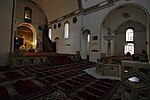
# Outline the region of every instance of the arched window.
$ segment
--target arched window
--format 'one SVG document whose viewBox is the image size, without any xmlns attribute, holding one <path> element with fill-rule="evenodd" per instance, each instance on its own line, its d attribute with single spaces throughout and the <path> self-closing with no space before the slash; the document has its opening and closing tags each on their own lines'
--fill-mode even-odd
<svg viewBox="0 0 150 100">
<path fill-rule="evenodd" d="M 129 52 L 131 55 L 134 54 L 134 30 L 132 28 L 128 28 L 126 31 L 126 44 L 124 48 L 124 53 L 127 54 Z"/>
<path fill-rule="evenodd" d="M 64 36 L 65 40 L 67 38 L 69 38 L 69 23 L 67 21 L 64 26 Z"/>
<path fill-rule="evenodd" d="M 133 29 L 130 28 L 126 30 L 126 42 L 129 41 L 133 41 L 134 32 Z"/>
<path fill-rule="evenodd" d="M 49 30 L 49 34 L 48 35 L 51 40 L 52 31 L 52 28 L 50 26 Z"/>
<path fill-rule="evenodd" d="M 90 34 L 88 34 L 87 39 L 89 43 L 90 41 Z"/>
</svg>

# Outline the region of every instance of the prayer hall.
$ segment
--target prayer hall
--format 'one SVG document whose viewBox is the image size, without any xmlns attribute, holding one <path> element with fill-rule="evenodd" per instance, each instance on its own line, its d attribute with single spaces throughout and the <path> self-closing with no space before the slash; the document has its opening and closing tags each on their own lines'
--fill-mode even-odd
<svg viewBox="0 0 150 100">
<path fill-rule="evenodd" d="M 0 100 L 150 100 L 150 0 L 0 0 L 0 23 L 1 21 L 0 30 Z"/>
</svg>

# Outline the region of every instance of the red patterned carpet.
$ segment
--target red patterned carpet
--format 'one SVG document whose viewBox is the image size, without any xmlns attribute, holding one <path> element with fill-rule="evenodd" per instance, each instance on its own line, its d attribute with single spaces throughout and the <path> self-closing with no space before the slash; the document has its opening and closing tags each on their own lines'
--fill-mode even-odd
<svg viewBox="0 0 150 100">
<path fill-rule="evenodd" d="M 19 94 L 24 95 L 33 93 L 40 90 L 40 87 L 34 83 L 33 84 L 32 80 L 20 80 L 18 81 L 14 82 L 16 83 L 11 84 L 13 87 Z"/>
<path fill-rule="evenodd" d="M 76 63 L 71 62 L 61 65 L 39 65 L 27 67 L 23 67 L 16 70 L 1 71 L 0 74 L 0 80 L 1 78 L 0 87 L 0 99 L 5 100 L 30 100 L 28 99 L 37 100 L 46 100 L 49 98 L 54 98 L 58 100 L 66 100 L 66 98 L 70 100 L 109 100 L 109 99 L 113 94 L 120 84 L 120 81 L 104 79 L 103 80 L 99 80 L 91 76 L 83 71 L 85 69 L 90 68 L 95 66 L 95 63 L 87 61 L 84 61 Z M 41 99 L 43 98 L 48 98 L 46 99 Z M 51 100 L 55 100 L 53 99 L 48 99 Z"/>
<path fill-rule="evenodd" d="M 8 100 L 10 97 L 8 92 L 5 86 L 0 86 L 0 98 L 3 100 Z"/>
</svg>

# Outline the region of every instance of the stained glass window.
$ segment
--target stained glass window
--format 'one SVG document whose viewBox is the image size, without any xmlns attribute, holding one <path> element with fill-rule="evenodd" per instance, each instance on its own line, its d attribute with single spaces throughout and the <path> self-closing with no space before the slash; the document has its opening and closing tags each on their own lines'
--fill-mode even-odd
<svg viewBox="0 0 150 100">
<path fill-rule="evenodd" d="M 31 18 L 32 20 L 31 16 L 32 18 L 32 9 L 28 7 L 25 7 L 24 14 L 24 21 L 27 22 L 31 23 Z"/>
</svg>

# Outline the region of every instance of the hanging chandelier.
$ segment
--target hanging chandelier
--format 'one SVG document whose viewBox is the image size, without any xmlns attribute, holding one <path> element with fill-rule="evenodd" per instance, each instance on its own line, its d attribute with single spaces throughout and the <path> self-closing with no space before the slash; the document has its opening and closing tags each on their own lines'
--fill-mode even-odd
<svg viewBox="0 0 150 100">
<path fill-rule="evenodd" d="M 110 5 L 109 7 L 109 13 L 108 18 L 109 16 L 108 21 L 108 33 L 106 35 L 105 34 L 103 38 L 108 41 L 110 41 L 114 39 L 115 37 L 115 36 L 112 32 L 111 34 L 110 23 Z"/>
<path fill-rule="evenodd" d="M 108 32 L 106 35 L 105 34 L 103 38 L 108 41 L 110 41 L 114 39 L 115 37 L 115 35 L 109 32 L 109 29 Z"/>
</svg>

